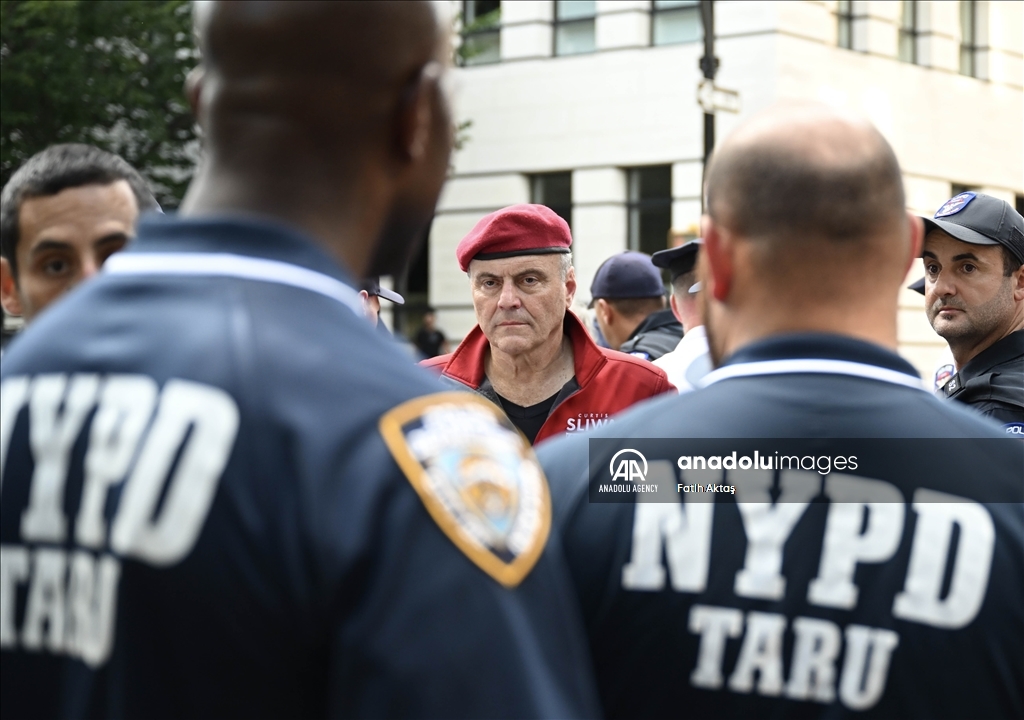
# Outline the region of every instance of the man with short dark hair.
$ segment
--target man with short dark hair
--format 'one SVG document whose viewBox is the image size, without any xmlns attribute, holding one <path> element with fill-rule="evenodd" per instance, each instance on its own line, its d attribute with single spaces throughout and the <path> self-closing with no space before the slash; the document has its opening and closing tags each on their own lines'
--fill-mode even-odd
<svg viewBox="0 0 1024 720">
<path fill-rule="evenodd" d="M 599 328 L 609 347 L 645 360 L 655 360 L 674 349 L 683 334 L 683 329 L 671 310 L 665 309 L 665 290 L 659 270 L 653 264 L 649 255 L 634 251 L 624 251 L 605 260 L 596 272 L 591 288 L 591 302 Z"/>
<path fill-rule="evenodd" d="M 589 633 L 598 683 L 607 717 L 857 718 L 1020 717 L 1024 714 L 1024 518 L 1021 477 L 1024 444 L 1007 439 L 997 426 L 957 403 L 943 402 L 925 390 L 914 368 L 897 354 L 897 303 L 903 279 L 921 251 L 922 221 L 906 211 L 900 169 L 891 147 L 871 124 L 817 105 L 773 108 L 746 121 L 721 143 L 708 168 L 700 270 L 710 348 L 718 366 L 693 393 L 653 401 L 624 414 L 612 428 L 553 442 L 538 451 L 554 493 L 556 511 Z"/>
<path fill-rule="evenodd" d="M 0 204 L 0 297 L 7 313 L 24 317 L 26 323 L 81 281 L 92 277 L 110 255 L 122 249 L 134 235 L 139 214 L 159 208 L 146 182 L 137 171 L 119 156 L 85 144 L 62 144 L 51 146 L 33 156 L 15 172 L 3 189 Z"/>
<path fill-rule="evenodd" d="M 925 269 L 924 288 L 927 316 L 934 330 L 946 340 L 953 355 L 956 370 L 939 391 L 946 396 L 964 403 L 1003 424 L 1008 434 L 1024 437 L 1024 218 L 1007 202 L 981 193 L 963 192 L 950 199 L 930 218 L 923 218 L 926 232 L 922 257 Z"/>
<path fill-rule="evenodd" d="M 505 208 L 483 217 L 457 246 L 458 265 L 469 277 L 477 324 L 453 353 L 422 361 L 423 365 L 437 371 L 447 383 L 460 389 L 471 389 L 501 408 L 532 445 L 566 432 L 578 432 L 607 423 L 613 415 L 642 400 L 673 390 L 663 371 L 639 359 L 598 347 L 577 317 L 570 310 L 577 286 L 570 250 L 572 240 L 568 224 L 545 205 L 523 204 Z"/>
<path fill-rule="evenodd" d="M 75 297 L 46 313 L 11 347 L 0 369 L 0 466 L 2 473 L 0 663 L 1 717 L 594 717 L 597 713 L 582 632 L 557 539 L 549 545 L 550 505 L 547 485 L 530 448 L 496 408 L 470 393 L 450 393 L 364 318 L 358 279 L 401 272 L 433 214 L 448 167 L 454 128 L 446 88 L 451 24 L 431 2 L 197 2 L 205 75 L 196 84 L 207 153 L 177 216 L 141 223 L 138 239 Z"/>
</svg>

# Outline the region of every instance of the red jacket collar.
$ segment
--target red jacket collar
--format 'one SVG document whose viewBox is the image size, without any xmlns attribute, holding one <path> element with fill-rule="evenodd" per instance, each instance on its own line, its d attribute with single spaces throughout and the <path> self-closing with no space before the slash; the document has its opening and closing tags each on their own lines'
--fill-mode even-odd
<svg viewBox="0 0 1024 720">
<path fill-rule="evenodd" d="M 473 329 L 453 352 L 445 367 L 443 374 L 476 389 L 482 384 L 485 374 L 484 361 L 489 344 L 478 324 Z M 577 382 L 581 388 L 585 387 L 607 361 L 602 351 L 592 339 L 580 320 L 570 311 L 566 311 L 563 330 L 569 335 L 574 354 L 574 371 Z"/>
</svg>

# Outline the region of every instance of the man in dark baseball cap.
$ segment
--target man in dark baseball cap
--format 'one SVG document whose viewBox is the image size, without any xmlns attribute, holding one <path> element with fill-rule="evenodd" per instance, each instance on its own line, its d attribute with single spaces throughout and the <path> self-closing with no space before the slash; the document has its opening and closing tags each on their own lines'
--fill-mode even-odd
<svg viewBox="0 0 1024 720">
<path fill-rule="evenodd" d="M 681 394 L 695 389 L 700 379 L 712 369 L 700 298 L 701 286 L 696 277 L 696 265 L 699 251 L 703 244 L 703 239 L 697 238 L 680 246 L 656 252 L 652 256 L 653 265 L 668 270 L 672 287 L 670 298 L 671 311 L 684 328 L 684 336 L 673 350 L 655 361 L 655 365 L 664 369 Z"/>
<path fill-rule="evenodd" d="M 925 270 L 925 307 L 932 328 L 950 345 L 957 371 L 944 386 L 942 394 L 965 403 L 1003 423 L 1008 434 L 1024 435 L 1024 218 L 1003 200 L 980 193 L 962 192 L 944 203 L 932 218 L 923 218 L 926 232 L 922 254 Z"/>
<path fill-rule="evenodd" d="M 402 295 L 380 285 L 380 276 L 373 276 L 363 280 L 359 294 L 362 301 L 363 313 L 371 323 L 384 335 L 391 337 L 391 332 L 384 324 L 380 323 L 379 318 L 381 309 L 380 298 L 386 299 L 395 304 L 404 305 L 405 301 Z"/>
<path fill-rule="evenodd" d="M 611 348 L 648 360 L 654 360 L 675 349 L 683 334 L 682 326 L 665 306 L 665 290 L 659 270 L 655 267 L 650 256 L 642 252 L 626 251 L 610 257 L 598 268 L 591 286 L 591 301 L 601 333 Z"/>
</svg>

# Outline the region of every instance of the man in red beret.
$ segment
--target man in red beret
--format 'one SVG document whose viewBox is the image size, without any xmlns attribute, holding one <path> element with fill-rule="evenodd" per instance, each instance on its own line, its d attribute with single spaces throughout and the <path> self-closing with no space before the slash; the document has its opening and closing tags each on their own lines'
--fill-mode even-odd
<svg viewBox="0 0 1024 720">
<path fill-rule="evenodd" d="M 484 217 L 460 243 L 456 251 L 460 268 L 469 275 L 477 324 L 453 353 L 426 360 L 421 364 L 439 371 L 444 379 L 472 389 L 503 408 L 509 418 L 533 444 L 562 433 L 588 430 L 606 423 L 611 416 L 641 400 L 675 390 L 661 369 L 625 354 L 598 348 L 576 316 L 569 311 L 577 285 L 570 252 L 571 234 L 565 221 L 544 205 L 513 205 Z"/>
</svg>

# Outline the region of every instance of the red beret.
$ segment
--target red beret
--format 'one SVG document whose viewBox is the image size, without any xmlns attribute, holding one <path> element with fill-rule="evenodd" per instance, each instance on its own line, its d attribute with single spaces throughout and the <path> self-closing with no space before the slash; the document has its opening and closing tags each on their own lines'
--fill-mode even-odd
<svg viewBox="0 0 1024 720">
<path fill-rule="evenodd" d="M 568 253 L 572 240 L 570 230 L 566 222 L 547 206 L 534 204 L 517 204 L 500 210 L 483 217 L 458 245 L 456 253 L 460 268 L 466 272 L 472 259 L 488 260 L 523 255 L 558 253 Z"/>
</svg>

